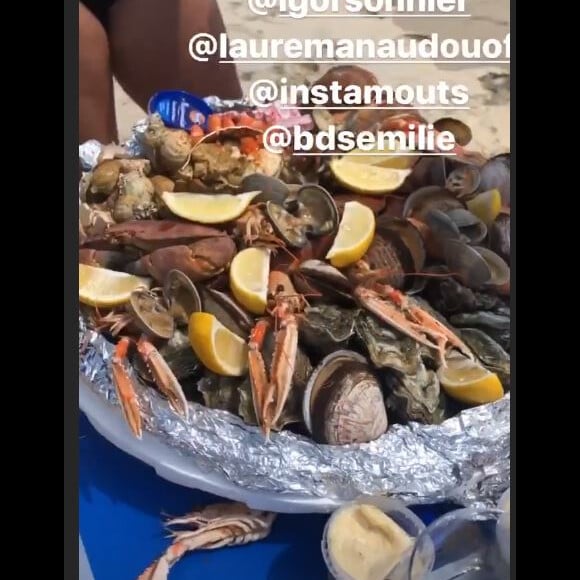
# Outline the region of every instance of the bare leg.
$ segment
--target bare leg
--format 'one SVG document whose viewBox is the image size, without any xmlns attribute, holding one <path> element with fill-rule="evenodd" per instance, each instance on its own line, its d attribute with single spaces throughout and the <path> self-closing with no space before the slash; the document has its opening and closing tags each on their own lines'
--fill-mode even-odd
<svg viewBox="0 0 580 580">
<path fill-rule="evenodd" d="M 228 64 L 219 65 L 214 62 L 201 63 L 193 60 L 188 53 L 189 40 L 195 33 L 204 32 L 218 37 L 225 29 L 216 0 L 117 0 L 110 12 L 110 40 L 114 74 L 128 94 L 146 111 L 149 98 L 158 90 L 180 89 L 202 96 L 217 95 L 223 98 L 241 98 L 241 89 L 235 67 Z"/>
<path fill-rule="evenodd" d="M 99 21 L 94 16 L 83 4 L 79 2 L 79 143 L 93 138 L 106 144 L 116 140 L 117 133 L 114 108 L 112 77 L 110 66 L 109 46 L 106 33 Z"/>
</svg>

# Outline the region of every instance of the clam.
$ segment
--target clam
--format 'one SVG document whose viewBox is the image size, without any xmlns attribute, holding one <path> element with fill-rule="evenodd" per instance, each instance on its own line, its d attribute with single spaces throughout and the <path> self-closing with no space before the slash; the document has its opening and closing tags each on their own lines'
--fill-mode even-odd
<svg viewBox="0 0 580 580">
<path fill-rule="evenodd" d="M 126 306 L 127 310 L 133 318 L 132 323 L 147 335 L 163 339 L 170 339 L 173 335 L 175 331 L 175 325 L 173 317 L 163 301 L 159 296 L 148 290 L 139 289 L 132 292 L 129 301 Z"/>
<path fill-rule="evenodd" d="M 166 277 L 163 292 L 166 299 L 169 305 L 169 309 L 175 321 L 178 326 L 187 326 L 191 315 L 202 310 L 202 304 L 200 295 L 192 281 L 182 272 L 178 270 L 171 270 Z"/>
<path fill-rule="evenodd" d="M 261 191 L 260 195 L 254 199 L 254 203 L 262 203 L 271 201 L 279 205 L 283 205 L 290 192 L 289 186 L 281 180 L 277 178 L 259 173 L 254 173 L 245 177 L 241 183 L 241 191 L 246 192 Z"/>
<path fill-rule="evenodd" d="M 296 210 L 296 214 L 302 221 L 307 229 L 309 235 L 318 236 L 334 235 L 338 229 L 339 221 L 339 216 L 337 207 L 330 193 L 325 189 L 318 185 L 305 185 L 298 190 L 295 198 L 297 205 Z M 286 205 L 291 201 L 288 198 Z"/>
<path fill-rule="evenodd" d="M 494 157 L 487 161 L 481 169 L 481 179 L 479 191 L 487 191 L 493 189 L 498 189 L 501 194 L 503 204 L 509 207 L 510 203 L 510 153 L 506 154 L 501 154 Z"/>
<path fill-rule="evenodd" d="M 307 234 L 307 229 L 303 220 L 293 215 L 277 204 L 270 201 L 266 203 L 266 214 L 271 222 L 278 236 L 290 246 L 294 248 L 302 248 L 308 243 Z"/>
<path fill-rule="evenodd" d="M 454 118 L 446 117 L 435 121 L 433 125 L 434 129 L 440 132 L 447 131 L 451 132 L 453 135 L 457 144 L 463 147 L 467 146 L 472 141 L 472 131 L 464 122 Z"/>
<path fill-rule="evenodd" d="M 388 420 L 380 384 L 364 357 L 354 351 L 338 350 L 325 357 L 312 373 L 307 383 L 303 401 L 303 412 L 305 423 L 316 442 L 334 445 L 342 445 L 367 442 L 375 440 L 387 430 Z"/>
<path fill-rule="evenodd" d="M 466 164 L 462 164 L 452 170 L 447 179 L 445 185 L 446 189 L 451 192 L 459 198 L 469 197 L 477 191 L 480 185 L 481 179 L 481 172 L 479 168 L 473 165 Z"/>
<path fill-rule="evenodd" d="M 300 338 L 306 347 L 315 352 L 325 354 L 341 348 L 345 348 L 353 335 L 355 322 L 358 310 L 337 306 L 333 304 L 322 304 L 314 307 L 307 307 L 299 320 L 299 326 Z"/>
<path fill-rule="evenodd" d="M 497 374 L 503 386 L 506 390 L 510 388 L 510 355 L 494 340 L 487 333 L 475 328 L 464 328 L 459 331 L 461 337 L 488 370 Z"/>
</svg>

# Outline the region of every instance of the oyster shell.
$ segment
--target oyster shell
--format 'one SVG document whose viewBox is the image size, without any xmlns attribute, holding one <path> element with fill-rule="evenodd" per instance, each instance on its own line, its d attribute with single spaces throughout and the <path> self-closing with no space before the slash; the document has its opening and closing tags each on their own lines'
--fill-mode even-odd
<svg viewBox="0 0 580 580">
<path fill-rule="evenodd" d="M 365 311 L 361 311 L 355 320 L 355 328 L 357 335 L 367 348 L 372 363 L 379 368 L 389 368 L 406 375 L 414 375 L 418 373 L 422 364 L 422 357 L 433 358 L 429 350 L 412 339 L 393 329 L 383 324 L 373 315 Z"/>
<path fill-rule="evenodd" d="M 440 384 L 435 371 L 427 369 L 420 360 L 416 372 L 412 374 L 404 374 L 390 369 L 382 371 L 381 377 L 386 388 L 386 394 L 385 399 L 387 407 L 401 422 L 415 421 L 425 424 L 433 424 L 440 423 L 444 418 L 445 412 L 442 404 Z"/>
<path fill-rule="evenodd" d="M 487 333 L 475 328 L 462 328 L 460 332 L 461 337 L 488 370 L 497 374 L 505 390 L 509 390 L 510 386 L 510 355 L 495 341 Z"/>
<path fill-rule="evenodd" d="M 358 313 L 358 309 L 345 308 L 334 305 L 321 304 L 314 307 L 307 307 L 299 320 L 300 338 L 304 345 L 313 352 L 327 354 L 339 348 L 345 348 L 354 333 L 355 320 Z"/>
</svg>

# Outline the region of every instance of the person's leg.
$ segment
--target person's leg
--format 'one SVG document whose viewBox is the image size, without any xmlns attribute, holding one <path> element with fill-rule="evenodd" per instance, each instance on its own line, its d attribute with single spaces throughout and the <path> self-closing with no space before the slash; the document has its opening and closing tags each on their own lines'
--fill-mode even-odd
<svg viewBox="0 0 580 580">
<path fill-rule="evenodd" d="M 145 110 L 150 97 L 159 90 L 181 89 L 202 96 L 217 95 L 223 98 L 241 98 L 241 90 L 235 66 L 227 64 L 217 65 L 216 61 L 205 63 L 193 61 L 188 52 L 189 39 L 195 34 L 201 32 L 210 33 L 216 37 L 225 30 L 216 0 L 117 0 L 111 9 L 109 15 L 110 28 L 109 34 L 114 74 L 127 93 Z"/>
<path fill-rule="evenodd" d="M 79 3 L 79 143 L 95 138 L 102 143 L 107 144 L 117 139 L 117 133 L 114 106 L 112 77 L 110 63 L 109 47 L 106 33 L 100 22 L 83 4 Z"/>
</svg>

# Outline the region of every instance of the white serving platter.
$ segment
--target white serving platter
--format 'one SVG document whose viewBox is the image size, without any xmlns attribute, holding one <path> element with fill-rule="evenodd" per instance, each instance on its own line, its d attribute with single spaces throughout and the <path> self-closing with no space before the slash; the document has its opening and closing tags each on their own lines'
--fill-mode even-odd
<svg viewBox="0 0 580 580">
<path fill-rule="evenodd" d="M 251 508 L 282 513 L 328 513 L 340 506 L 342 502 L 326 498 L 314 498 L 293 494 L 280 494 L 247 490 L 227 480 L 225 476 L 200 469 L 194 456 L 187 456 L 166 444 L 159 437 L 144 431 L 141 441 L 134 437 L 126 424 L 120 408 L 109 404 L 92 389 L 89 382 L 83 375 L 79 375 L 79 406 L 97 432 L 119 449 L 152 467 L 159 477 L 176 484 L 193 489 L 198 489 L 230 500 L 243 502 Z"/>
</svg>

